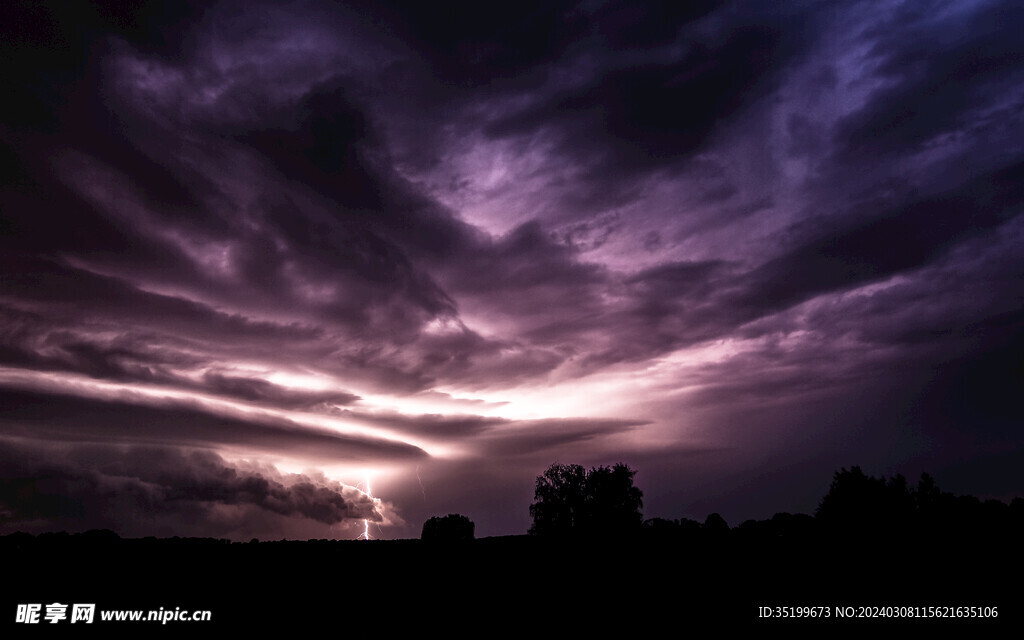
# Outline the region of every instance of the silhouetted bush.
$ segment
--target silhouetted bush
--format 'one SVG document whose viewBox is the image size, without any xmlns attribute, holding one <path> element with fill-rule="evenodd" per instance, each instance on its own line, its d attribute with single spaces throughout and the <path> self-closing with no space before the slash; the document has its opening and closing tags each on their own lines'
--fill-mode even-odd
<svg viewBox="0 0 1024 640">
<path fill-rule="evenodd" d="M 723 517 L 717 513 L 711 513 L 706 518 L 703 527 L 710 535 L 726 535 L 731 530 Z"/>
<path fill-rule="evenodd" d="M 443 517 L 433 516 L 425 522 L 422 530 L 421 539 L 425 541 L 442 542 L 462 542 L 474 540 L 475 524 L 468 517 L 458 514 L 449 514 Z"/>
</svg>

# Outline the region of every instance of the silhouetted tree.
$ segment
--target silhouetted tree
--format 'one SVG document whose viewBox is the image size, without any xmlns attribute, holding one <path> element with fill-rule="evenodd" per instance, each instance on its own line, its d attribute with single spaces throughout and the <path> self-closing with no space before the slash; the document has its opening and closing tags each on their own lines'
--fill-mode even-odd
<svg viewBox="0 0 1024 640">
<path fill-rule="evenodd" d="M 680 518 L 678 521 L 680 529 L 687 532 L 696 532 L 702 530 L 703 525 L 699 521 L 687 518 Z"/>
<path fill-rule="evenodd" d="M 586 471 L 581 465 L 564 465 L 556 463 L 550 466 L 537 480 L 534 503 L 530 507 L 533 524 L 530 529 L 530 534 L 550 536 L 583 535 L 618 535 L 638 531 L 642 521 L 642 491 L 633 485 L 634 470 L 621 463 L 608 467 L 596 467 Z"/>
<path fill-rule="evenodd" d="M 678 521 L 656 517 L 650 519 L 644 520 L 642 524 L 643 528 L 647 530 L 661 532 L 675 532 L 681 529 Z"/>
<path fill-rule="evenodd" d="M 703 526 L 704 530 L 710 534 L 716 536 L 727 535 L 730 529 L 725 519 L 719 513 L 712 513 L 707 516 Z"/>
<path fill-rule="evenodd" d="M 942 504 L 945 500 L 933 477 L 926 473 L 922 473 L 917 485 L 912 494 L 916 509 L 919 523 L 923 528 L 931 528 L 937 526 Z"/>
<path fill-rule="evenodd" d="M 609 467 L 603 466 L 591 469 L 586 484 L 587 489 L 584 514 L 587 519 L 583 527 L 596 532 L 621 533 L 638 530 L 642 521 L 642 491 L 634 486 L 633 479 L 636 472 L 622 463 Z"/>
<path fill-rule="evenodd" d="M 449 514 L 443 517 L 433 516 L 425 522 L 422 530 L 421 539 L 425 541 L 450 542 L 461 542 L 473 540 L 475 527 L 474 523 L 468 517 L 458 514 Z"/>
<path fill-rule="evenodd" d="M 581 465 L 566 465 L 554 463 L 536 480 L 535 501 L 529 508 L 534 523 L 528 532 L 539 535 L 552 535 L 563 534 L 580 529 L 582 525 L 584 505 L 586 494 L 586 471 Z"/>
<path fill-rule="evenodd" d="M 772 518 L 771 521 L 774 537 L 790 540 L 808 539 L 812 537 L 814 533 L 815 521 L 812 517 L 806 514 L 799 513 L 795 514 L 785 513 L 775 513 Z"/>
<path fill-rule="evenodd" d="M 890 537 L 897 534 L 908 534 L 913 529 L 934 530 L 943 518 L 942 514 L 951 513 L 948 504 L 953 496 L 941 493 L 930 475 L 923 474 L 916 488 L 911 488 L 904 477 L 898 474 L 888 479 L 884 477 L 877 478 L 864 474 L 859 467 L 854 466 L 848 471 L 844 468 L 836 472 L 829 491 L 822 500 L 816 512 L 816 520 L 834 534 L 849 536 Z"/>
<path fill-rule="evenodd" d="M 655 517 L 642 522 L 642 529 L 645 536 L 651 540 L 679 540 L 694 541 L 703 539 L 704 533 L 704 527 L 701 522 L 686 518 L 675 520 Z"/>
<path fill-rule="evenodd" d="M 864 474 L 860 467 L 854 466 L 848 471 L 844 468 L 835 473 L 829 492 L 824 496 L 816 512 L 816 518 L 821 522 L 835 531 L 847 534 L 864 534 L 870 532 L 878 532 L 882 528 L 890 502 L 887 485 L 884 478 L 877 478 Z"/>
</svg>

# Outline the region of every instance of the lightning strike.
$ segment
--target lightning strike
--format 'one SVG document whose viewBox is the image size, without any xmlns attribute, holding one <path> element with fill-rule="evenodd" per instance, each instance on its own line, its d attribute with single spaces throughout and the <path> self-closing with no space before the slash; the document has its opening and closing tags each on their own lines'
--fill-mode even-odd
<svg viewBox="0 0 1024 640">
<path fill-rule="evenodd" d="M 356 539 L 370 540 L 369 525 L 369 520 L 364 518 L 364 530 Z M 369 477 L 365 481 L 366 490 L 363 493 L 372 500 L 374 500 L 374 496 L 373 498 Z"/>
<path fill-rule="evenodd" d="M 426 502 L 426 498 L 424 486 L 420 477 L 419 470 L 420 468 L 418 464 L 415 469 L 416 475 L 421 491 L 422 496 L 424 502 Z"/>
</svg>

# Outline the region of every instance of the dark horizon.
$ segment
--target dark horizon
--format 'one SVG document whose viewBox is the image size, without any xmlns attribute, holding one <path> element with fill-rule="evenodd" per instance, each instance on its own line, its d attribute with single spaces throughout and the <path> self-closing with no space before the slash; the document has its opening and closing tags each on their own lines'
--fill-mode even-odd
<svg viewBox="0 0 1024 640">
<path fill-rule="evenodd" d="M 1024 498 L 1017 497 L 1009 502 L 944 491 L 926 471 L 914 482 L 899 474 L 888 477 L 865 474 L 859 466 L 836 470 L 829 488 L 811 513 L 775 512 L 771 517 L 730 523 L 717 512 L 710 512 L 704 519 L 648 517 L 642 514 L 643 492 L 631 482 L 632 471 L 626 485 L 606 485 L 603 493 L 576 496 L 587 504 L 571 505 L 561 502 L 581 488 L 563 484 L 563 493 L 540 492 L 542 476 L 537 477 L 537 488 L 530 508 L 532 523 L 528 531 L 502 534 L 483 538 L 529 537 L 545 544 L 627 546 L 634 544 L 718 544 L 732 534 L 735 543 L 833 544 L 839 542 L 865 548 L 896 548 L 913 540 L 918 552 L 953 545 L 966 555 L 973 544 L 983 543 L 1008 553 L 1024 527 Z M 126 537 L 111 529 L 90 529 L 83 531 L 45 531 L 34 534 L 19 530 L 0 536 L 9 548 L 31 543 L 33 537 L 41 544 L 75 544 L 98 552 L 119 541 L 252 544 L 261 542 L 300 543 L 383 541 L 374 537 L 259 540 L 235 540 L 206 536 Z M 424 522 L 420 533 L 397 541 L 420 540 L 431 544 L 462 545 L 477 539 L 474 522 L 463 514 L 450 513 L 433 515 Z M 601 515 L 588 524 L 585 519 L 574 526 L 553 516 L 557 510 L 591 508 L 603 504 Z M 581 472 L 611 473 L 611 468 L 603 467 Z M 558 466 L 564 469 L 577 465 L 552 465 L 545 476 Z M 547 500 L 547 508 L 533 509 Z"/>
<path fill-rule="evenodd" d="M 569 465 L 552 465 L 538 482 L 530 534 L 475 539 L 472 521 L 456 513 L 427 520 L 419 540 L 256 540 L 241 542 L 212 538 L 121 538 L 107 529 L 77 534 L 0 535 L 0 554 L 9 559 L 7 577 L 18 602 L 13 627 L 41 624 L 42 615 L 67 604 L 42 605 L 55 597 L 92 609 L 99 624 L 160 619 L 166 611 L 174 624 L 199 621 L 223 629 L 323 628 L 323 620 L 357 601 L 359 615 L 346 623 L 346 629 L 402 629 L 419 631 L 450 611 L 473 611 L 475 625 L 521 626 L 543 636 L 562 628 L 604 636 L 611 625 L 662 627 L 674 620 L 718 628 L 756 625 L 955 624 L 987 629 L 1020 627 L 1020 542 L 1024 529 L 1024 498 L 1009 505 L 945 492 L 925 473 L 916 484 L 900 476 L 876 478 L 857 468 L 838 470 L 815 515 L 778 513 L 769 520 L 745 522 L 732 528 L 715 513 L 704 522 L 655 520 L 640 523 L 637 494 L 624 467 L 582 469 Z M 359 584 L 341 606 L 329 575 Z M 288 583 L 285 592 L 269 587 Z"/>
<path fill-rule="evenodd" d="M 932 474 L 945 491 L 1007 501 L 1024 496 L 1024 408 L 1024 126 L 1024 7 L 1011 2 L 687 3 L 605 0 L 480 4 L 465 2 L 139 2 L 103 2 L 10 2 L 0 8 L 0 64 L 10 86 L 0 125 L 0 532 L 110 529 L 125 537 L 356 538 L 369 521 L 372 538 L 416 538 L 426 518 L 456 512 L 474 521 L 478 538 L 526 532 L 535 477 L 551 464 L 630 465 L 644 494 L 644 518 L 698 519 L 717 511 L 732 525 L 782 512 L 813 513 L 837 469 L 856 466 L 875 476 Z"/>
</svg>

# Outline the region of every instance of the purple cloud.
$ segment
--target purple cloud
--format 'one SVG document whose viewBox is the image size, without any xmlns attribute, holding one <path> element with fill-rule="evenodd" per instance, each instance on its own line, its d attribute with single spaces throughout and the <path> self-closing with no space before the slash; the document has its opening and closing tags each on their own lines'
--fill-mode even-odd
<svg viewBox="0 0 1024 640">
<path fill-rule="evenodd" d="M 929 470 L 948 490 L 1007 495 L 1021 488 L 978 465 L 1005 470 L 1021 445 L 1016 391 L 1021 353 L 1021 82 L 1020 11 L 1005 2 L 755 6 L 611 1 L 453 4 L 445 10 L 421 3 L 186 4 L 7 6 L 1 10 L 0 64 L 10 87 L 0 137 L 0 435 L 31 453 L 32 465 L 3 457 L 2 527 L 30 521 L 40 530 L 74 521 L 125 527 L 136 510 L 153 516 L 132 532 L 165 531 L 185 512 L 189 531 L 324 536 L 367 513 L 357 495 L 339 488 L 369 481 L 391 506 L 380 535 L 417 535 L 418 517 L 467 510 L 481 535 L 522 532 L 533 478 L 552 461 L 634 465 L 651 515 L 703 518 L 707 509 L 734 521 L 814 507 L 835 468 L 857 464 L 875 474 Z M 46 472 L 59 479 L 35 503 L 21 498 Z M 126 458 L 128 448 L 152 462 L 152 477 Z M 320 469 L 300 479 L 270 469 Z M 50 468 L 43 452 L 70 451 Z M 118 482 L 133 498 L 113 498 Z"/>
</svg>

